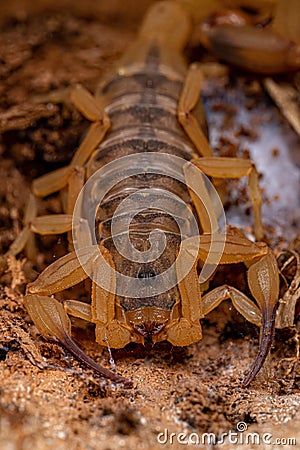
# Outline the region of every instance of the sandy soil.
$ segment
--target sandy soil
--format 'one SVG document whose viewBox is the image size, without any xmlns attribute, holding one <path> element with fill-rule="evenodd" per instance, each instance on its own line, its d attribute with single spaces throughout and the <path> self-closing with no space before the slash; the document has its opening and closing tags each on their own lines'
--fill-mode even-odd
<svg viewBox="0 0 300 450">
<path fill-rule="evenodd" d="M 300 411 L 299 361 L 296 357 L 300 342 L 297 327 L 278 331 L 267 367 L 246 390 L 241 387 L 241 382 L 257 351 L 258 329 L 245 321 L 227 301 L 203 321 L 203 340 L 185 349 L 176 349 L 164 344 L 157 345 L 149 352 L 135 346 L 110 354 L 93 342 L 93 328 L 84 328 L 83 323 L 74 322 L 74 337 L 88 354 L 106 366 L 115 364 L 117 372 L 133 379 L 135 388 L 128 390 L 115 387 L 84 368 L 60 345 L 47 341 L 37 332 L 22 303 L 25 287 L 47 264 L 66 252 L 65 237 L 38 238 L 39 253 L 33 262 L 23 256 L 9 259 L 7 266 L 1 262 L 0 295 L 0 448 L 4 450 L 84 449 L 89 450 L 171 448 L 182 448 L 180 441 L 190 439 L 191 446 L 204 433 L 214 433 L 221 439 L 222 433 L 240 430 L 231 439 L 238 439 L 238 444 L 227 439 L 214 448 L 257 448 L 256 443 L 246 443 L 247 432 L 259 434 L 261 448 L 297 448 L 292 442 L 274 444 L 276 438 L 295 438 L 300 443 L 299 423 Z M 85 2 L 86 7 L 73 7 L 65 0 L 59 10 L 57 2 L 38 2 L 36 9 L 30 2 L 13 2 L 13 7 L 3 7 L 0 50 L 0 131 L 1 176 L 0 191 L 0 249 L 3 254 L 21 230 L 23 213 L 33 178 L 67 164 L 78 145 L 87 123 L 71 105 L 36 104 L 33 97 L 80 82 L 93 91 L 101 75 L 111 68 L 123 51 L 134 39 L 136 26 L 147 2 L 138 2 L 138 9 L 132 0 L 127 11 L 118 7 L 118 2 L 99 2 L 94 10 L 91 2 Z M 222 155 L 251 156 L 260 170 L 264 197 L 264 220 L 268 241 L 276 253 L 287 247 L 299 230 L 299 140 L 262 88 L 262 79 L 232 70 L 224 76 L 207 83 L 203 95 L 209 123 L 211 140 L 216 152 Z M 228 186 L 227 210 L 230 223 L 241 226 L 247 233 L 252 234 L 250 207 L 246 186 L 244 182 L 230 182 Z M 212 284 L 232 283 L 247 292 L 244 266 L 220 268 Z M 185 52 L 189 60 L 212 60 L 198 45 L 196 34 Z M 58 199 L 54 197 L 40 204 L 41 213 L 58 211 Z M 286 277 L 290 283 L 296 270 L 294 266 Z M 204 448 L 211 448 L 206 439 Z"/>
</svg>

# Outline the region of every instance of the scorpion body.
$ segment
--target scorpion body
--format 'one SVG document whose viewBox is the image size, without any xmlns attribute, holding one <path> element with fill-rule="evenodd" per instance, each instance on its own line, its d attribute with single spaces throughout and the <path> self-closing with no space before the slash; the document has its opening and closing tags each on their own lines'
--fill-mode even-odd
<svg viewBox="0 0 300 450">
<path fill-rule="evenodd" d="M 166 42 L 171 33 L 167 26 L 157 30 L 151 13 L 140 32 L 140 42 L 125 54 L 116 71 L 103 80 L 96 93 L 96 97 L 105 98 L 105 110 L 111 120 L 111 128 L 103 141 L 88 163 L 87 173 L 88 177 L 107 164 L 127 155 L 146 152 L 154 152 L 175 155 L 188 161 L 199 156 L 196 149 L 178 122 L 177 107 L 187 71 L 187 66 L 180 52 L 188 34 L 189 24 L 186 16 L 180 14 L 180 9 L 172 4 L 160 4 L 157 14 L 165 25 L 168 18 L 172 18 L 169 25 L 175 25 L 177 32 L 172 38 L 172 47 Z M 139 175 L 127 178 L 121 182 L 103 200 L 98 221 L 99 237 L 110 252 L 117 271 L 130 277 L 143 278 L 152 278 L 174 263 L 179 250 L 180 240 L 178 225 L 174 219 L 164 212 L 152 208 L 141 212 L 134 217 L 130 229 L 130 238 L 133 245 L 139 252 L 148 251 L 150 231 L 161 229 L 167 237 L 166 249 L 159 259 L 145 264 L 130 262 L 121 258 L 111 238 L 111 219 L 120 203 L 129 195 L 144 189 L 166 189 L 178 196 L 186 203 L 192 203 L 187 188 L 181 182 L 159 174 L 146 172 Z M 161 295 L 144 298 L 119 298 L 122 313 L 126 315 L 126 323 L 130 324 L 134 333 L 134 338 L 128 334 L 128 340 L 144 343 L 145 338 L 154 342 L 167 339 L 167 335 L 162 329 L 169 322 L 173 307 L 180 296 L 177 286 Z M 206 125 L 200 98 L 196 109 L 202 125 Z M 110 346 L 124 346 L 124 342 L 114 343 L 111 339 Z M 178 9 L 178 17 L 173 13 Z M 140 56 L 138 62 L 136 54 Z"/>
<path fill-rule="evenodd" d="M 71 325 L 67 313 L 95 324 L 96 342 L 120 349 L 130 342 L 151 343 L 167 340 L 174 345 L 183 346 L 199 341 L 202 336 L 200 320 L 228 297 L 246 319 L 262 328 L 259 354 L 243 384 L 248 385 L 261 368 L 270 348 L 274 331 L 276 305 L 278 300 L 279 282 L 276 260 L 265 244 L 250 242 L 240 231 L 230 232 L 222 239 L 223 246 L 217 261 L 223 264 L 246 262 L 250 265 L 248 283 L 256 304 L 236 288 L 225 285 L 210 291 L 202 298 L 199 281 L 199 266 L 209 255 L 218 223 L 218 213 L 209 215 L 203 198 L 207 198 L 206 183 L 192 171 L 191 166 L 214 179 L 249 177 L 249 191 L 254 213 L 254 229 L 257 240 L 264 238 L 261 220 L 261 198 L 256 169 L 252 161 L 235 158 L 216 158 L 208 144 L 205 118 L 200 97 L 203 75 L 200 67 L 194 64 L 189 69 L 181 53 L 191 32 L 192 20 L 186 9 L 178 2 L 165 1 L 157 3 L 151 8 L 143 22 L 137 40 L 118 63 L 116 69 L 102 80 L 94 97 L 81 87 L 71 91 L 71 98 L 79 110 L 93 122 L 85 138 L 68 166 L 35 180 L 33 184 L 33 193 L 26 212 L 24 230 L 11 247 L 10 253 L 14 255 L 30 244 L 30 233 L 53 234 L 73 231 L 75 249 L 66 255 L 46 268 L 34 282 L 28 285 L 25 304 L 35 324 L 44 335 L 58 340 L 80 359 L 107 378 L 131 386 L 131 381 L 108 370 L 91 360 L 71 339 Z M 121 176 L 110 187 L 95 210 L 94 231 L 96 239 L 93 243 L 88 234 L 78 254 L 76 247 L 77 237 L 74 216 L 79 203 L 80 216 L 89 217 L 98 186 L 93 177 L 115 164 Z M 149 284 L 172 265 L 176 266 L 177 282 L 151 294 L 131 295 L 130 288 L 120 293 L 116 274 L 121 273 L 128 279 L 143 280 Z M 127 259 L 127 246 L 121 241 L 122 252 L 115 241 L 125 233 L 118 223 L 124 217 L 130 223 L 128 236 L 132 246 L 139 254 L 148 254 L 153 242 L 153 232 L 164 233 L 166 244 L 158 259 Z M 52 217 L 36 217 L 35 197 L 42 197 L 68 186 L 68 197 L 63 214 Z M 91 304 L 69 299 L 62 304 L 52 295 L 84 281 L 89 275 L 92 279 Z M 200 247 L 195 245 L 194 237 L 181 236 L 181 224 L 187 229 L 192 228 L 191 212 L 202 232 Z M 179 179 L 171 176 L 167 166 L 172 159 L 184 161 Z M 131 215 L 130 209 L 119 210 L 123 203 L 129 202 L 137 195 L 144 206 Z M 122 172 L 135 165 L 135 159 L 146 163 L 141 172 L 122 177 Z M 188 207 L 170 215 L 175 197 Z M 154 191 L 159 203 L 147 204 L 149 190 Z M 167 212 L 163 210 L 163 191 L 169 194 Z M 147 154 L 152 156 L 157 171 L 148 168 Z M 193 185 L 203 193 L 202 202 L 196 197 Z M 86 180 L 90 183 L 90 189 L 82 190 Z M 115 223 L 118 231 L 111 232 Z M 79 219 L 80 227 L 86 221 Z"/>
</svg>

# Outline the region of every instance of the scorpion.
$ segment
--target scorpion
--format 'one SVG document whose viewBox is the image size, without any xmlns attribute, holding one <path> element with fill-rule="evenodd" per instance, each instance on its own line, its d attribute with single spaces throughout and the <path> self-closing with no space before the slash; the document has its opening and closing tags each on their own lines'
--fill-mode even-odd
<svg viewBox="0 0 300 450">
<path fill-rule="evenodd" d="M 68 233 L 70 252 L 47 267 L 34 282 L 28 284 L 24 301 L 29 314 L 41 334 L 62 344 L 81 361 L 104 377 L 132 388 L 132 380 L 102 366 L 82 351 L 71 337 L 70 315 L 95 324 L 95 340 L 102 346 L 121 349 L 131 342 L 143 344 L 168 341 L 175 346 L 187 346 L 202 339 L 200 320 L 226 299 L 230 299 L 237 310 L 249 321 L 262 329 L 258 354 L 242 385 L 248 386 L 263 366 L 272 344 L 279 293 L 279 273 L 274 254 L 263 241 L 264 235 L 261 212 L 262 199 L 257 170 L 252 160 L 214 156 L 208 141 L 205 118 L 200 96 L 204 76 L 201 64 L 193 63 L 188 67 L 182 53 L 191 33 L 193 22 L 188 2 L 163 0 L 153 4 L 144 18 L 136 40 L 119 61 L 114 71 L 103 78 L 94 96 L 81 86 L 75 86 L 68 94 L 78 110 L 92 123 L 69 165 L 34 180 L 25 216 L 23 229 L 7 253 L 15 255 L 32 245 L 33 234 L 55 234 Z M 202 23 L 203 44 L 236 65 L 240 64 L 256 71 L 271 73 L 299 68 L 299 48 L 293 43 L 292 32 L 285 36 L 276 31 L 281 25 L 279 16 L 274 18 L 277 28 L 258 29 L 246 23 L 246 14 L 234 10 L 215 13 Z M 210 196 L 209 189 L 220 180 L 245 177 L 249 178 L 249 192 L 253 210 L 255 242 L 249 239 L 238 229 L 233 228 L 220 232 L 220 209 L 214 206 L 216 195 Z M 235 287 L 223 285 L 203 293 L 199 278 L 200 268 L 241 262 L 246 263 L 248 284 L 255 302 Z M 90 292 L 91 304 L 73 299 L 60 302 L 54 295 L 91 277 L 92 281 Z M 58 191 L 63 193 L 63 214 L 38 216 L 36 200 Z M 154 284 L 170 265 L 175 267 L 175 282 Z M 187 231 L 192 225 L 191 213 L 201 230 L 200 237 Z M 158 249 L 163 233 L 165 238 L 165 246 L 157 259 L 151 257 Z M 91 208 L 94 229 L 88 229 Z M 111 183 L 103 193 L 102 184 L 112 179 Z M 133 257 L 128 258 L 130 243 Z M 219 254 L 211 256 L 212 247 Z M 130 231 L 125 233 L 124 220 Z M 205 281 L 214 274 L 212 269 Z M 173 177 L 173 169 L 180 174 Z M 167 191 L 168 201 L 162 195 Z M 267 38 L 267 46 L 261 43 Z"/>
</svg>

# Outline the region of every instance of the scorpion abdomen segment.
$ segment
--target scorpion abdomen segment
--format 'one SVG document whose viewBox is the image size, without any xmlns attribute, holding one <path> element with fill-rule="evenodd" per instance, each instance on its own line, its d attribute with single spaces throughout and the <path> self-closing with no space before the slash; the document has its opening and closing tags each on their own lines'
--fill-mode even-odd
<svg viewBox="0 0 300 450">
<path fill-rule="evenodd" d="M 157 73 L 145 63 L 145 67 L 136 67 L 128 68 L 125 75 L 113 75 L 103 84 L 99 93 L 107 103 L 105 109 L 111 120 L 112 125 L 106 140 L 102 143 L 89 164 L 89 175 L 103 165 L 119 157 L 134 153 L 151 152 L 162 152 L 180 156 L 188 160 L 192 159 L 196 154 L 194 149 L 177 120 L 177 106 L 183 83 L 182 75 L 176 74 L 171 78 L 166 74 Z"/>
</svg>

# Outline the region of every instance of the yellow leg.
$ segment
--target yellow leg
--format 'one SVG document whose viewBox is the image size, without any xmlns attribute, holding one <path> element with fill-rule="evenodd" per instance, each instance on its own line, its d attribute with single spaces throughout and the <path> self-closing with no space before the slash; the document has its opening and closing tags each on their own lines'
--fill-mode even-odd
<svg viewBox="0 0 300 450">
<path fill-rule="evenodd" d="M 80 86 L 76 86 L 74 89 L 63 91 L 63 94 L 56 101 L 62 101 L 66 100 L 66 92 L 74 104 L 85 117 L 93 122 L 86 136 L 74 156 L 70 165 L 56 170 L 33 181 L 32 186 L 32 192 L 37 197 L 44 197 L 53 193 L 61 190 L 68 185 L 68 195 L 66 211 L 68 215 L 72 214 L 79 193 L 84 184 L 84 180 L 85 172 L 83 166 L 92 153 L 103 139 L 110 125 L 109 119 L 100 103 L 100 100 L 94 98 L 87 90 Z M 69 226 L 69 217 L 62 218 L 61 216 L 57 217 L 57 222 L 49 217 L 44 217 L 41 219 L 35 219 L 36 215 L 36 206 L 32 195 L 27 208 L 27 217 L 24 222 L 25 227 L 9 249 L 8 254 L 17 255 L 28 244 L 29 256 L 34 257 L 34 247 L 32 231 L 44 234 L 49 230 L 49 234 L 56 234 L 55 230 L 59 233 L 71 230 Z M 72 238 L 69 233 L 69 249 L 73 250 Z"/>
<path fill-rule="evenodd" d="M 268 246 L 263 242 L 252 242 L 240 233 L 240 230 L 234 228 L 226 231 L 226 240 L 223 234 L 212 236 L 208 234 L 204 235 L 201 235 L 200 240 L 199 254 L 198 256 L 201 261 L 205 261 L 210 253 L 211 255 L 211 261 L 218 261 L 219 264 L 231 264 L 243 262 L 249 263 L 256 258 L 260 258 L 268 254 Z M 189 241 L 191 247 L 191 251 L 193 251 L 194 245 L 192 238 Z"/>
<path fill-rule="evenodd" d="M 295 275 L 289 287 L 284 294 L 280 301 L 279 306 L 277 311 L 276 324 L 276 328 L 293 327 L 295 320 L 295 312 L 297 303 L 300 297 L 300 256 L 297 251 L 291 250 L 291 254 L 292 254 L 296 261 L 296 267 L 297 267 Z"/>
<path fill-rule="evenodd" d="M 72 215 L 62 214 L 55 214 L 51 215 L 40 216 L 35 218 L 31 222 L 30 230 L 35 233 L 42 235 L 62 234 L 72 229 Z"/>
<path fill-rule="evenodd" d="M 68 183 L 67 209 L 67 213 L 72 216 L 74 209 L 78 197 L 84 185 L 85 177 L 85 169 L 82 167 L 77 167 L 75 166 L 73 171 L 69 178 Z M 74 247 L 71 229 L 68 233 L 68 243 L 69 243 L 68 247 L 69 251 L 74 250 Z"/>
<path fill-rule="evenodd" d="M 277 33 L 284 38 L 296 43 L 300 43 L 300 26 L 299 28 L 300 19 L 299 0 L 280 0 L 275 4 L 274 11 L 274 17 L 272 23 L 272 29 Z"/>
<path fill-rule="evenodd" d="M 38 277 L 35 281 L 27 285 L 27 292 L 30 294 L 47 295 L 51 295 L 73 286 L 86 279 L 88 276 L 82 266 L 82 263 L 88 272 L 90 272 L 93 261 L 97 256 L 99 252 L 98 246 L 93 246 L 91 247 L 85 247 L 78 252 L 80 255 L 80 261 L 79 261 L 75 252 L 71 252 L 57 260 L 45 269 Z"/>
<path fill-rule="evenodd" d="M 44 175 L 34 180 L 32 184 L 32 191 L 35 196 L 40 198 L 45 197 L 64 188 L 67 184 L 70 176 L 72 174 L 73 168 L 72 166 L 67 166 L 62 168 L 61 168 Z"/>
<path fill-rule="evenodd" d="M 205 116 L 200 101 L 200 93 L 203 80 L 203 75 L 199 64 L 192 64 L 190 67 L 184 83 L 183 89 L 179 100 L 178 109 L 178 120 L 193 143 L 201 156 L 212 156 L 213 152 L 209 144 L 206 136 L 203 130 L 206 126 Z M 196 106 L 197 112 L 197 118 L 192 112 Z"/>
<path fill-rule="evenodd" d="M 190 196 L 197 213 L 202 229 L 203 233 L 213 233 L 218 231 L 218 218 L 215 210 L 215 206 L 212 201 L 212 197 L 208 193 L 204 178 L 199 171 L 195 171 L 191 164 L 186 164 L 183 168 L 186 184 L 188 188 Z M 196 193 L 196 192 L 201 193 L 201 199 Z"/>
<path fill-rule="evenodd" d="M 34 258 L 36 253 L 34 238 L 31 228 L 31 222 L 36 218 L 37 212 L 36 198 L 31 193 L 29 199 L 26 209 L 23 222 L 24 226 L 23 230 L 21 232 L 15 240 L 10 246 L 8 252 L 7 250 L 7 255 L 11 255 L 15 256 L 19 253 L 27 246 L 26 250 L 29 258 Z"/>
<path fill-rule="evenodd" d="M 221 179 L 228 178 L 241 178 L 248 175 L 249 185 L 249 192 L 254 214 L 254 227 L 255 235 L 257 240 L 262 240 L 264 236 L 261 213 L 261 207 L 262 203 L 261 190 L 259 184 L 258 175 L 254 163 L 250 160 L 236 158 L 218 157 L 206 157 L 192 160 L 192 163 L 206 174 L 206 175 Z"/>
<path fill-rule="evenodd" d="M 71 162 L 71 165 L 79 166 L 83 166 L 92 153 L 101 142 L 110 126 L 110 121 L 102 106 L 99 103 L 87 90 L 80 86 L 77 86 L 71 93 L 70 98 L 77 108 L 85 117 L 93 122 L 86 136 L 74 156 Z"/>
<path fill-rule="evenodd" d="M 265 78 L 264 85 L 269 94 L 277 105 L 283 115 L 294 129 L 300 138 L 300 109 L 298 97 L 298 91 L 291 83 L 281 82 L 276 82 L 270 78 Z"/>
</svg>

